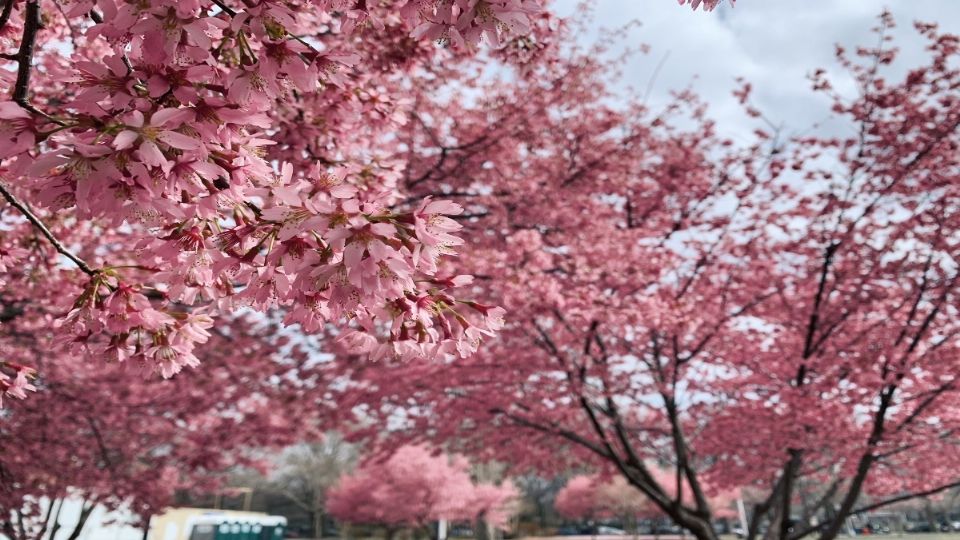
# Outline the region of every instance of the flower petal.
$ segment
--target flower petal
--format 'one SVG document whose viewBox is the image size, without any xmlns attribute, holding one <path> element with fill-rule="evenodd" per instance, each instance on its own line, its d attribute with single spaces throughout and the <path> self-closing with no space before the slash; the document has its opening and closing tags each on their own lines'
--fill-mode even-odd
<svg viewBox="0 0 960 540">
<path fill-rule="evenodd" d="M 162 131 L 157 138 L 171 147 L 183 150 L 195 150 L 201 148 L 202 146 L 201 142 L 184 134 L 172 131 Z"/>
<path fill-rule="evenodd" d="M 124 130 L 115 137 L 113 143 L 113 147 L 118 150 L 123 150 L 131 147 L 138 138 L 139 134 L 133 131 L 128 130 Z"/>
</svg>

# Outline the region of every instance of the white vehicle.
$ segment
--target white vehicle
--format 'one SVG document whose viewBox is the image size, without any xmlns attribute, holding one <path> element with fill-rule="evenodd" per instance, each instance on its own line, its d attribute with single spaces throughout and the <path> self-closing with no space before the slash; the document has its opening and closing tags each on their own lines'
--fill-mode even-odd
<svg viewBox="0 0 960 540">
<path fill-rule="evenodd" d="M 148 540 L 282 540 L 287 522 L 284 516 L 272 516 L 264 513 L 192 508 L 175 508 L 152 518 Z"/>
</svg>

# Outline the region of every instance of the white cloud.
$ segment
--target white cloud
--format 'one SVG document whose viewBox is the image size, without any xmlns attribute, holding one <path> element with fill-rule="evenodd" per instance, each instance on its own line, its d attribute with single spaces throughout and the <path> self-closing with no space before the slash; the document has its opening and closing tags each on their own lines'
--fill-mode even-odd
<svg viewBox="0 0 960 540">
<path fill-rule="evenodd" d="M 643 26 L 630 33 L 631 46 L 644 42 L 652 47 L 650 54 L 637 56 L 624 69 L 624 83 L 644 91 L 659 63 L 668 56 L 654 83 L 649 102 L 654 106 L 669 101 L 669 91 L 691 85 L 711 103 L 711 115 L 719 121 L 722 132 L 733 136 L 747 127 L 740 109 L 730 93 L 735 87 L 735 77 L 742 76 L 753 84 L 755 101 L 774 122 L 784 124 L 787 134 L 803 131 L 830 116 L 826 101 L 812 92 L 807 77 L 815 68 L 822 67 L 833 73 L 842 73 L 834 58 L 834 46 L 839 43 L 850 49 L 857 45 L 872 45 L 877 41 L 871 30 L 884 6 L 890 9 L 898 25 L 892 33 L 902 52 L 899 60 L 891 69 L 893 73 L 902 73 L 905 67 L 916 65 L 924 58 L 922 41 L 913 28 L 912 21 L 939 22 L 943 30 L 960 33 L 960 0 L 891 0 L 886 3 L 874 0 L 738 0 L 735 9 L 724 4 L 713 13 L 695 12 L 673 0 L 596 0 L 594 4 L 596 29 L 618 27 L 631 20 L 639 20 Z M 553 9 L 562 16 L 574 13 L 575 0 L 557 0 Z"/>
</svg>

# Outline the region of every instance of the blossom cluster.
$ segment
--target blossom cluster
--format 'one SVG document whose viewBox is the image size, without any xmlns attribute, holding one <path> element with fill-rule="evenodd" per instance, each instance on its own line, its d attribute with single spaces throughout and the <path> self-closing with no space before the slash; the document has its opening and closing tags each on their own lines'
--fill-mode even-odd
<svg viewBox="0 0 960 540">
<path fill-rule="evenodd" d="M 0 71 L 19 90 L 0 106 L 0 171 L 10 190 L 53 221 L 96 224 L 89 229 L 110 231 L 112 245 L 86 244 L 88 282 L 67 315 L 59 321 L 63 341 L 81 352 L 123 360 L 134 357 L 152 362 L 165 377 L 199 363 L 192 350 L 207 339 L 215 315 L 243 307 L 286 311 L 286 321 L 313 332 L 332 322 L 348 324 L 342 338 L 360 353 L 408 359 L 470 353 L 499 327 L 502 310 L 456 297 L 456 290 L 469 284 L 469 277 L 451 277 L 439 269 L 462 241 L 457 235 L 459 206 L 438 199 L 409 203 L 397 184 L 404 164 L 396 159 L 391 133 L 406 121 L 405 101 L 395 88 L 422 63 L 453 61 L 485 40 L 495 46 L 512 36 L 530 31 L 529 17 L 540 10 L 539 0 L 413 0 L 408 2 L 325 0 L 306 4 L 293 0 L 119 2 L 115 0 L 80 0 L 67 3 L 59 13 L 36 1 L 16 5 L 0 36 L 0 45 L 29 45 L 36 59 L 10 56 L 29 76 Z M 385 47 L 406 47 L 386 58 Z M 67 40 L 72 44 L 68 56 L 58 44 Z M 30 76 L 29 62 L 43 66 Z"/>
<path fill-rule="evenodd" d="M 31 378 L 35 376 L 35 371 L 31 368 L 12 362 L 8 362 L 0 361 L 0 405 L 2 405 L 3 398 L 8 397 L 23 399 L 27 397 L 26 391 L 36 391 L 36 387 L 30 382 Z"/>
<path fill-rule="evenodd" d="M 721 4 L 723 0 L 677 0 L 682 5 L 689 4 L 692 9 L 695 10 L 702 6 L 705 11 L 711 11 Z M 731 7 L 735 4 L 735 0 L 730 0 Z"/>
</svg>

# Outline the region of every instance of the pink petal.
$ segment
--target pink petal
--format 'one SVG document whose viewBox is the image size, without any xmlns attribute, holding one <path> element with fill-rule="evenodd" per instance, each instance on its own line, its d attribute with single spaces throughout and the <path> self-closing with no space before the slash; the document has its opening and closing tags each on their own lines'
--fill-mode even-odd
<svg viewBox="0 0 960 540">
<path fill-rule="evenodd" d="M 12 101 L 6 101 L 4 102 L 0 102 L 0 119 L 30 118 L 30 113 Z"/>
<path fill-rule="evenodd" d="M 139 154 L 140 158 L 145 164 L 155 166 L 163 166 L 167 164 L 166 158 L 155 143 L 146 139 L 139 147 Z"/>
<path fill-rule="evenodd" d="M 190 113 L 189 109 L 167 108 L 163 108 L 154 113 L 151 118 L 151 125 L 157 127 L 161 127 L 168 124 L 174 123 L 178 125 L 184 121 Z"/>
<path fill-rule="evenodd" d="M 123 150 L 131 147 L 140 135 L 134 131 L 126 130 L 119 133 L 115 138 L 113 142 L 113 147 L 118 150 Z"/>
<path fill-rule="evenodd" d="M 159 140 L 174 148 L 185 150 L 195 150 L 201 148 L 202 144 L 197 140 L 183 134 L 172 131 L 163 131 L 158 136 Z"/>
</svg>

